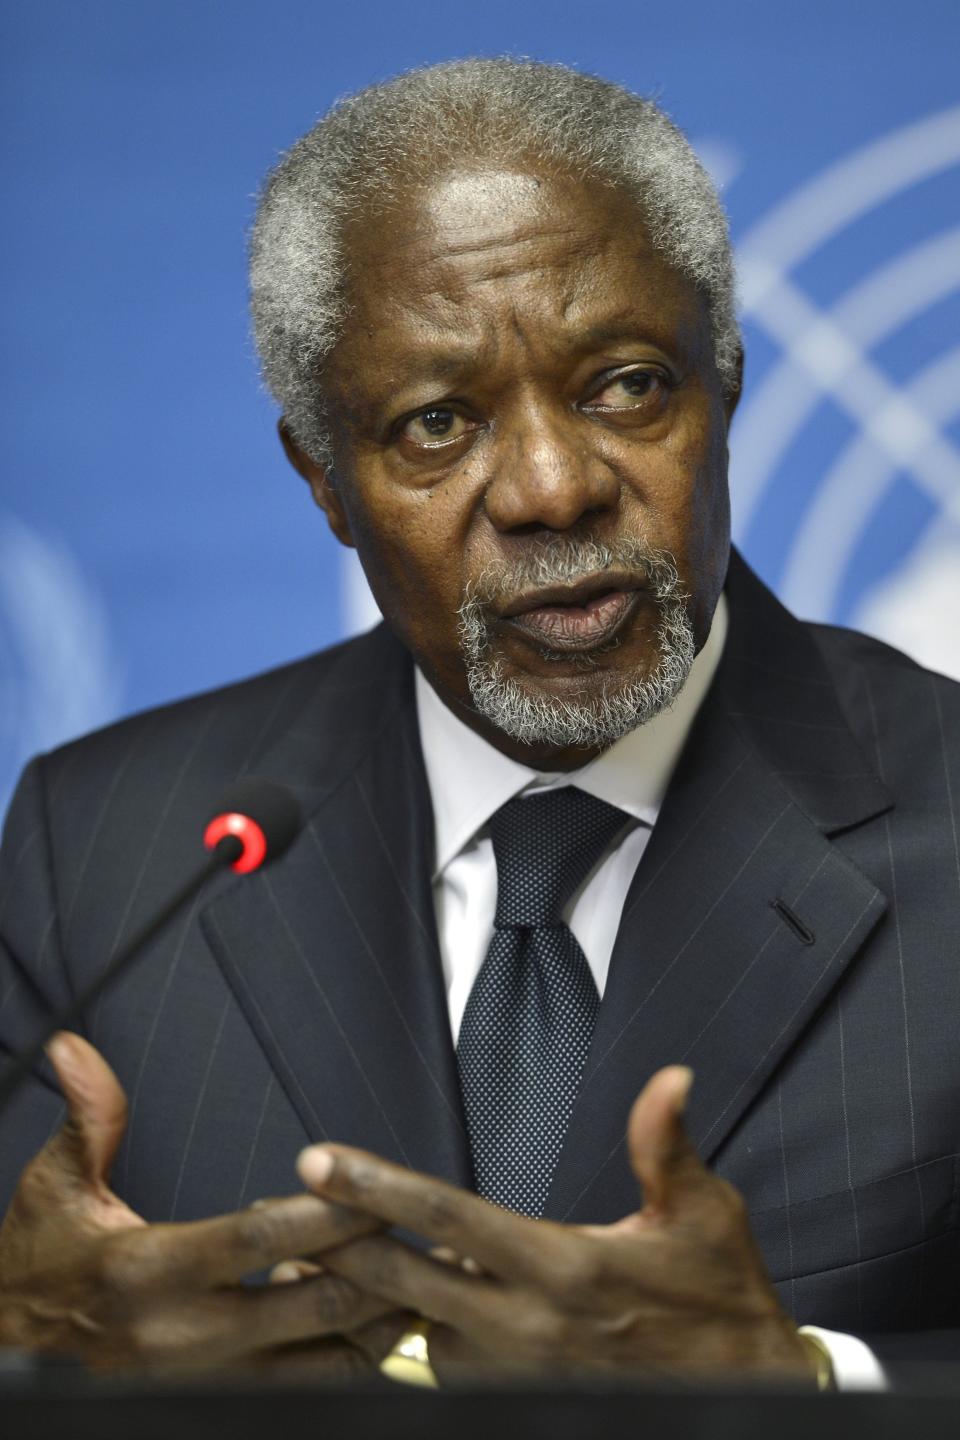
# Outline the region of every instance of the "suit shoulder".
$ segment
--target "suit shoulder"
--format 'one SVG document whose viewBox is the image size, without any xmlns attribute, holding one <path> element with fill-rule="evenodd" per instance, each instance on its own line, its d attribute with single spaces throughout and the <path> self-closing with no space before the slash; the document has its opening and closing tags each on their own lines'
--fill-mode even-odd
<svg viewBox="0 0 960 1440">
<path fill-rule="evenodd" d="M 960 701 L 960 683 L 948 676 L 925 667 L 904 652 L 876 638 L 852 629 L 832 625 L 808 623 L 807 627 L 833 677 L 846 673 L 851 665 L 876 672 L 878 677 L 885 677 L 890 684 L 912 687 L 933 685 L 945 695 Z"/>
<path fill-rule="evenodd" d="M 171 761 L 179 755 L 187 766 L 192 749 L 204 751 L 208 770 L 213 748 L 216 769 L 228 778 L 245 768 L 255 754 L 262 752 L 307 703 L 326 691 L 341 691 L 364 683 L 377 669 L 383 626 L 369 633 L 248 678 L 135 713 L 49 752 L 41 761 L 52 791 L 78 776 L 101 786 L 116 773 L 136 774 L 142 781 L 145 772 L 168 775 Z"/>
<path fill-rule="evenodd" d="M 925 751 L 939 763 L 952 759 L 949 768 L 960 771 L 960 682 L 925 667 L 892 646 L 860 632 L 819 623 L 808 628 L 828 670 L 844 713 L 868 752 L 881 747 L 887 757 L 897 751 L 918 763 Z"/>
</svg>

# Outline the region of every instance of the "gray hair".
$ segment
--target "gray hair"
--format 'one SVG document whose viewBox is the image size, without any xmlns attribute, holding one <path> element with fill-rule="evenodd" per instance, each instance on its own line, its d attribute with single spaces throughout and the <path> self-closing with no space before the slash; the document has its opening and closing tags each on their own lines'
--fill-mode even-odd
<svg viewBox="0 0 960 1440">
<path fill-rule="evenodd" d="M 653 246 L 703 294 L 710 314 L 716 367 L 726 392 L 736 390 L 740 339 L 736 318 L 733 262 L 725 215 L 712 183 L 685 137 L 655 104 L 609 82 L 561 66 L 502 58 L 457 61 L 415 70 L 341 100 L 281 160 L 263 187 L 251 238 L 251 284 L 254 333 L 265 380 L 302 449 L 322 464 L 330 459 L 329 422 L 320 383 L 323 362 L 335 346 L 345 318 L 342 229 L 349 219 L 383 202 L 393 186 L 435 174 L 442 165 L 477 157 L 529 157 L 565 171 L 627 189 L 638 198 Z"/>
</svg>

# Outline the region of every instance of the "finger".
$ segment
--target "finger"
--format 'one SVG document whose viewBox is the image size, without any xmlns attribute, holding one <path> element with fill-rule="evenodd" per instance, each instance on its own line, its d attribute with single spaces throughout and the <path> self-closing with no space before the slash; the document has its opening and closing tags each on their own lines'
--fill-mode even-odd
<svg viewBox="0 0 960 1440">
<path fill-rule="evenodd" d="M 252 1358 L 253 1363 L 259 1370 L 267 1372 L 271 1379 L 314 1381 L 326 1383 L 355 1380 L 371 1373 L 379 1362 L 370 1357 L 364 1349 L 345 1339 L 336 1338 L 303 1342 L 267 1351 Z"/>
<path fill-rule="evenodd" d="M 395 1307 L 381 1298 L 362 1290 L 346 1278 L 338 1275 L 323 1274 L 305 1279 L 295 1285 L 249 1289 L 240 1293 L 246 1299 L 247 1317 L 241 1316 L 246 1330 L 243 1343 L 247 1349 L 259 1349 L 277 1345 L 311 1341 L 322 1337 L 345 1336 L 387 1314 Z"/>
<path fill-rule="evenodd" d="M 65 1179 L 102 1192 L 107 1189 L 111 1167 L 126 1126 L 127 1114 L 126 1097 L 114 1073 L 99 1052 L 80 1036 L 61 1030 L 47 1044 L 47 1054 L 55 1071 L 68 1106 L 68 1120 L 47 1148 L 48 1155 L 61 1169 Z"/>
<path fill-rule="evenodd" d="M 481 1198 L 434 1178 L 419 1174 L 368 1153 L 341 1146 L 312 1146 L 301 1152 L 296 1167 L 307 1188 L 394 1225 L 398 1225 L 463 1255 L 468 1255 L 484 1269 L 505 1278 L 543 1278 L 553 1272 L 557 1245 L 557 1226 L 511 1213 Z"/>
<path fill-rule="evenodd" d="M 125 1327 L 126 1340 L 135 1361 L 154 1364 L 216 1364 L 289 1345 L 339 1337 L 389 1312 L 390 1306 L 339 1276 L 322 1275 L 295 1285 L 227 1288 L 186 1297 L 181 1294 L 154 1297 Z"/>
<path fill-rule="evenodd" d="M 468 1333 L 492 1326 L 501 1327 L 506 1321 L 506 1309 L 514 1303 L 496 1282 L 467 1275 L 462 1270 L 434 1260 L 390 1237 L 376 1234 L 329 1253 L 329 1270 L 350 1280 L 362 1291 L 381 1296 L 395 1307 L 408 1310 L 433 1321 L 442 1321 Z"/>
<path fill-rule="evenodd" d="M 628 1123 L 627 1137 L 631 1166 L 643 1192 L 643 1215 L 649 1219 L 658 1218 L 676 1209 L 690 1193 L 701 1188 L 710 1177 L 685 1131 L 682 1116 L 693 1079 L 693 1072 L 685 1066 L 669 1066 L 655 1073 L 633 1105 Z"/>
<path fill-rule="evenodd" d="M 373 1231 L 379 1222 L 311 1195 L 297 1195 L 225 1216 L 184 1224 L 157 1224 L 129 1236 L 119 1235 L 113 1239 L 104 1261 L 114 1288 L 198 1289 L 237 1282 L 247 1275 L 303 1255 L 317 1253 Z"/>
</svg>

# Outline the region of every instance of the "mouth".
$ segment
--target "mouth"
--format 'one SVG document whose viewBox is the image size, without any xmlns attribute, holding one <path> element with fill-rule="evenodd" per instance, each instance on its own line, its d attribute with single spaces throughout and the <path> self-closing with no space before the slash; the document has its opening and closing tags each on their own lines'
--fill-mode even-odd
<svg viewBox="0 0 960 1440">
<path fill-rule="evenodd" d="M 639 603 L 640 591 L 636 578 L 608 573 L 591 577 L 572 585 L 547 588 L 519 597 L 508 606 L 500 617 L 501 624 L 554 653 L 585 653 L 610 643 L 627 623 Z"/>
</svg>

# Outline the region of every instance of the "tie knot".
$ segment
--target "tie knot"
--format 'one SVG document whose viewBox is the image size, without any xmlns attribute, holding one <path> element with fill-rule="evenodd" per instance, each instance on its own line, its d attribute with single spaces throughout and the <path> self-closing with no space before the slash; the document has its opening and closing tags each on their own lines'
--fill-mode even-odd
<svg viewBox="0 0 960 1440">
<path fill-rule="evenodd" d="M 559 924 L 563 908 L 620 829 L 624 828 L 630 818 L 618 808 L 571 786 L 527 798 L 517 797 L 498 809 L 489 822 L 497 866 L 498 894 L 495 924 L 500 925 L 529 926 Z"/>
</svg>

